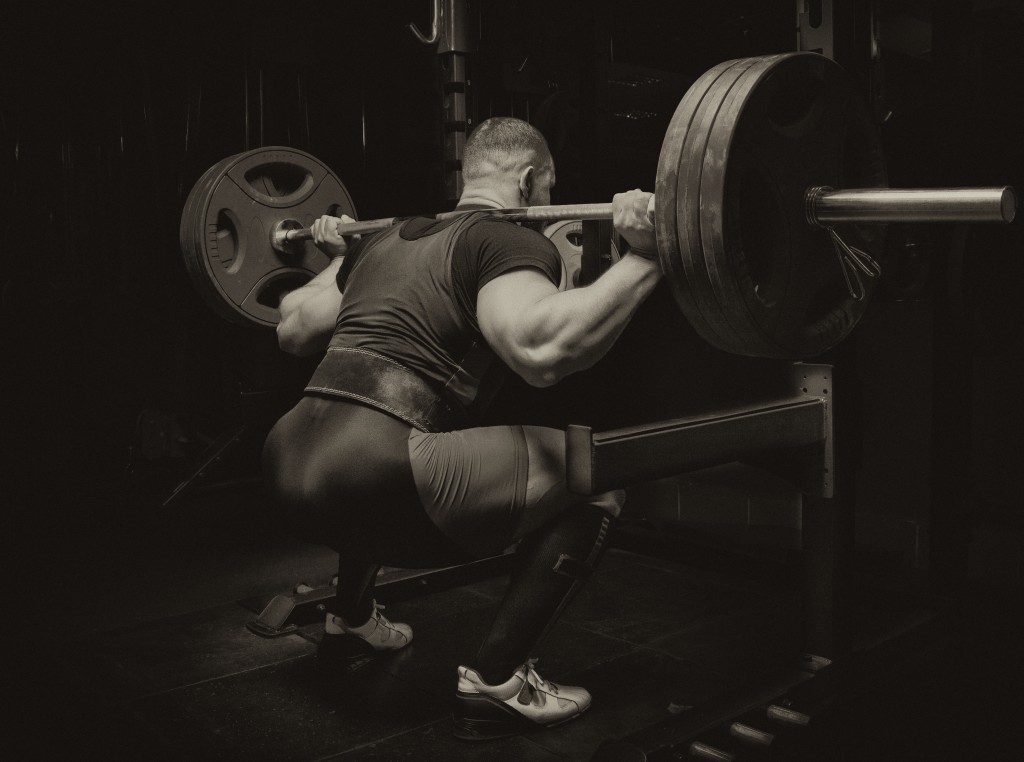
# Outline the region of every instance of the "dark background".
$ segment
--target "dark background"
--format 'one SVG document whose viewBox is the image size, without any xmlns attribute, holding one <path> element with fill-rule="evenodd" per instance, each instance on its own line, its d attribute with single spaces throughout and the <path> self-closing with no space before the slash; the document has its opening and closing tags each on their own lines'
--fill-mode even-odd
<svg viewBox="0 0 1024 762">
<path fill-rule="evenodd" d="M 363 219 L 446 209 L 443 187 L 440 75 L 436 56 L 403 28 L 410 20 L 427 30 L 429 2 L 225 3 L 111 6 L 92 3 L 7 17 L 0 122 L 0 308 L 5 523 L 24 549 L 44 535 L 115 520 L 127 511 L 153 511 L 221 433 L 245 422 L 247 436 L 206 482 L 255 479 L 261 435 L 297 396 L 313 365 L 278 352 L 272 332 L 228 324 L 203 303 L 186 274 L 178 244 L 179 217 L 191 186 L 208 167 L 230 154 L 272 144 L 310 151 L 342 177 Z M 948 528 L 1021 527 L 1022 267 L 1021 222 L 1009 227 L 891 226 L 882 288 L 854 336 L 823 359 L 836 363 L 852 411 L 844 435 L 860 511 L 925 527 L 939 502 Z M 604 201 L 625 187 L 653 188 L 658 151 L 672 111 L 690 83 L 713 64 L 731 58 L 796 49 L 793 1 L 732 0 L 713 4 L 638 0 L 628 3 L 481 2 L 480 50 L 469 56 L 471 121 L 510 114 L 538 123 L 550 140 L 559 170 L 553 203 Z M 876 10 L 882 48 L 871 59 L 867 3 L 838 3 L 837 59 L 854 74 L 879 121 L 893 186 L 1015 185 L 1023 190 L 1024 21 L 1020 3 L 882 0 Z M 612 354 L 596 368 L 542 394 L 513 383 L 494 414 L 551 423 L 583 422 L 599 427 L 666 418 L 727 400 L 774 364 L 724 355 L 700 342 L 663 290 L 650 300 Z M 622 85 L 651 74 L 656 86 Z"/>
</svg>

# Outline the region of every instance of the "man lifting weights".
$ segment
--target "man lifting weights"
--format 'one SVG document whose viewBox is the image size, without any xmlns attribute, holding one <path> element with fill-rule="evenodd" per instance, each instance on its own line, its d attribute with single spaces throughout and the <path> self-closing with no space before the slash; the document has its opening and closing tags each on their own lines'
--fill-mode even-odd
<svg viewBox="0 0 1024 762">
<path fill-rule="evenodd" d="M 593 285 L 559 292 L 560 262 L 556 247 L 540 233 L 487 213 L 487 209 L 548 204 L 555 179 L 553 160 L 542 134 L 524 121 L 501 117 L 482 122 L 467 140 L 463 165 L 465 188 L 457 209 L 475 211 L 450 219 L 415 218 L 353 243 L 336 234 L 337 218 L 322 217 L 312 226 L 317 246 L 334 257 L 325 271 L 281 300 L 280 347 L 299 356 L 326 352 L 300 402 L 275 425 L 264 448 L 264 467 L 282 513 L 309 539 L 339 550 L 338 593 L 329 611 L 317 658 L 328 665 L 406 646 L 414 636 L 409 625 L 388 621 L 374 600 L 374 581 L 380 565 L 416 568 L 447 566 L 495 554 L 518 542 L 508 589 L 479 651 L 458 666 L 454 734 L 469 741 L 494 738 L 567 721 L 586 711 L 592 699 L 586 689 L 543 681 L 532 665 L 536 647 L 598 563 L 625 497 L 621 491 L 586 497 L 566 491 L 564 431 L 534 426 L 475 426 L 509 369 L 534 386 L 549 386 L 569 374 L 590 367 L 606 353 L 660 278 L 654 229 L 646 214 L 651 194 L 636 190 L 614 196 L 613 225 L 630 247 Z"/>
</svg>

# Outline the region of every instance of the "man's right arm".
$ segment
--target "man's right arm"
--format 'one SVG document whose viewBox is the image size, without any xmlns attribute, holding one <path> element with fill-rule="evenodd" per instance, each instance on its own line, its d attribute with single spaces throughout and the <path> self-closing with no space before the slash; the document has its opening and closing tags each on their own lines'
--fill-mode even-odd
<svg viewBox="0 0 1024 762">
<path fill-rule="evenodd" d="M 480 328 L 487 342 L 509 367 L 532 386 L 550 386 L 570 374 L 590 367 L 608 352 L 639 306 L 654 289 L 662 276 L 657 260 L 633 253 L 628 253 L 593 283 L 585 287 L 561 292 L 538 270 L 531 268 L 516 269 L 496 277 L 481 288 L 477 298 L 477 315 Z M 647 214 L 650 193 L 631 191 L 616 195 L 614 202 L 616 229 L 626 237 L 634 251 L 656 250 L 653 228 Z"/>
<path fill-rule="evenodd" d="M 518 269 L 497 277 L 482 288 L 477 299 L 477 312 L 480 328 L 487 342 L 512 370 L 533 386 L 550 386 L 570 374 L 591 367 L 608 352 L 639 306 L 655 287 L 662 275 L 657 263 L 631 254 L 627 254 L 593 283 L 585 287 L 561 292 L 536 269 Z"/>
</svg>

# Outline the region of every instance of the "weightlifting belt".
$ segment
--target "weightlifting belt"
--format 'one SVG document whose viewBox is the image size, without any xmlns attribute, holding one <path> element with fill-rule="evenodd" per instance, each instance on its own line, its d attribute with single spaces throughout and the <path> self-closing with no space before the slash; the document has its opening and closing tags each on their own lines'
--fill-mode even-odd
<svg viewBox="0 0 1024 762">
<path fill-rule="evenodd" d="M 351 399 L 384 411 L 412 425 L 421 431 L 435 433 L 467 428 L 470 424 L 467 414 L 437 393 L 431 385 L 408 368 L 378 353 L 366 350 L 342 347 L 329 347 L 326 355 L 317 368 L 305 389 L 306 393 L 315 393 Z"/>
</svg>

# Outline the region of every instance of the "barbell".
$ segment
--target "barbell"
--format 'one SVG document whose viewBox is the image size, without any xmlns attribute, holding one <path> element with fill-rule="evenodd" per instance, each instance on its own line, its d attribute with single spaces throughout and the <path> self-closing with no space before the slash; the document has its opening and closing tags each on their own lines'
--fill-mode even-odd
<svg viewBox="0 0 1024 762">
<path fill-rule="evenodd" d="M 822 228 L 844 223 L 930 222 L 1011 222 L 1015 212 L 1015 198 L 1011 188 L 907 189 L 857 189 L 837 191 L 829 187 L 820 186 L 807 189 L 805 196 L 807 222 Z M 613 203 L 589 203 L 497 208 L 488 210 L 488 214 L 516 222 L 552 222 L 568 220 L 612 220 Z M 362 221 L 338 222 L 335 227 L 339 235 L 348 236 L 375 233 L 415 217 L 428 217 L 437 220 L 449 219 L 470 213 L 466 210 L 456 210 L 437 214 L 380 218 Z M 298 220 L 284 219 L 277 222 L 271 230 L 271 246 L 278 251 L 286 254 L 290 244 L 314 239 L 312 229 L 296 225 Z M 653 208 L 649 208 L 648 216 L 653 223 L 655 216 Z M 657 206 L 655 198 L 648 207 Z"/>
<path fill-rule="evenodd" d="M 1009 223 L 1017 213 L 1013 188 L 889 189 L 878 135 L 850 76 L 824 55 L 800 52 L 727 61 L 708 70 L 688 89 L 671 119 L 660 151 L 653 207 L 659 260 L 676 303 L 701 337 L 722 350 L 748 356 L 794 359 L 816 356 L 845 339 L 863 314 L 880 269 L 873 252 L 881 251 L 886 222 Z M 277 302 L 283 293 L 304 283 L 330 261 L 311 242 L 311 222 L 324 214 L 357 218 L 353 202 L 340 179 L 315 157 L 290 148 L 268 147 L 228 157 L 209 169 L 194 185 L 183 209 L 179 239 L 187 268 L 201 294 L 216 311 L 235 322 L 273 327 L 278 321 Z M 492 211 L 512 221 L 547 222 L 612 218 L 611 203 L 540 206 Z M 344 236 L 383 230 L 408 218 L 390 217 L 338 225 Z M 440 219 L 466 213 L 457 211 L 433 215 Z"/>
</svg>

